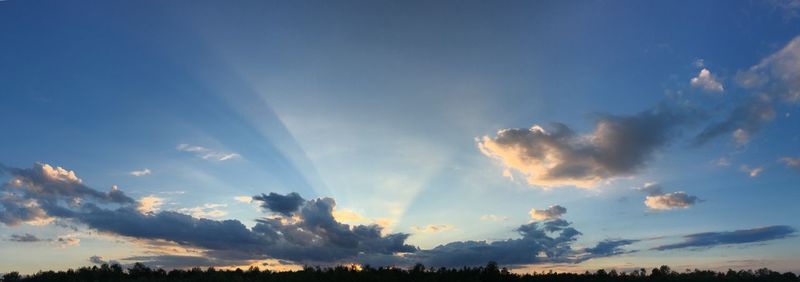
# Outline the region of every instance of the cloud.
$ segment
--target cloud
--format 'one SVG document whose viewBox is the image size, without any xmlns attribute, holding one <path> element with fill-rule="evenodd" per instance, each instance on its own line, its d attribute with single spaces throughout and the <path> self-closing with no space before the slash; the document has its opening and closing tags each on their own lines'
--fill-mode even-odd
<svg viewBox="0 0 800 282">
<path fill-rule="evenodd" d="M 764 170 L 763 166 L 762 168 L 761 166 L 752 168 L 746 165 L 742 165 L 740 168 L 741 171 L 746 173 L 751 177 L 753 178 L 759 176 Z"/>
<path fill-rule="evenodd" d="M 498 222 L 505 221 L 509 219 L 507 216 L 502 216 L 491 214 L 485 214 L 487 215 L 482 215 L 480 218 L 480 220 L 485 221 L 491 221 Z"/>
<path fill-rule="evenodd" d="M 699 233 L 683 236 L 684 241 L 677 243 L 658 246 L 652 249 L 657 250 L 667 250 L 687 248 L 708 248 L 723 245 L 739 244 L 761 242 L 786 238 L 795 236 L 796 230 L 791 227 L 783 225 L 770 226 L 758 228 L 731 231 Z"/>
<path fill-rule="evenodd" d="M 686 209 L 694 205 L 701 200 L 695 196 L 692 196 L 682 191 L 667 193 L 663 192 L 663 188 L 659 185 L 654 183 L 647 183 L 641 188 L 639 190 L 648 194 L 646 197 L 644 202 L 647 207 L 652 210 L 670 210 L 680 208 Z"/>
<path fill-rule="evenodd" d="M 786 157 L 780 159 L 781 163 L 782 162 L 788 167 L 800 170 L 800 158 Z"/>
<path fill-rule="evenodd" d="M 781 11 L 786 19 L 789 20 L 800 17 L 800 0 L 770 0 L 765 2 L 769 4 L 776 9 Z"/>
<path fill-rule="evenodd" d="M 654 196 L 647 196 L 645 200 L 645 205 L 649 208 L 655 210 L 669 210 L 677 208 L 688 208 L 694 205 L 698 201 L 697 197 L 688 195 L 684 192 L 672 192 Z"/>
<path fill-rule="evenodd" d="M 138 209 L 142 204 L 127 197 L 118 188 L 104 193 L 85 186 L 71 176 L 50 178 L 40 168 L 44 165 L 35 165 L 33 169 L 19 169 L 3 167 L 3 172 L 13 179 L 23 179 L 19 183 L 2 186 L 2 192 L 27 200 L 39 207 L 44 216 L 86 227 L 101 233 L 153 244 L 154 255 L 124 258 L 119 261 L 146 261 L 151 265 L 166 267 L 182 267 L 207 263 L 211 265 L 243 265 L 249 262 L 271 259 L 289 261 L 299 264 L 314 264 L 367 263 L 375 265 L 411 265 L 417 262 L 439 266 L 482 265 L 491 260 L 506 264 L 524 264 L 557 262 L 574 263 L 604 255 L 600 250 L 603 245 L 590 249 L 573 249 L 572 245 L 581 233 L 571 227 L 568 221 L 556 219 L 525 224 L 516 229 L 521 237 L 491 242 L 481 241 L 462 241 L 449 243 L 425 251 L 406 243 L 410 235 L 405 233 L 383 234 L 383 227 L 377 224 L 351 225 L 338 221 L 334 215 L 336 204 L 332 198 L 304 199 L 294 192 L 284 195 L 274 193 L 258 195 L 252 198 L 269 212 L 267 217 L 257 218 L 254 226 L 248 227 L 238 220 L 220 220 L 199 217 L 179 211 L 162 211 L 142 212 Z M 174 248 L 191 249 L 194 256 L 176 255 L 163 248 L 159 248 L 159 244 L 174 244 Z M 77 245 L 81 240 L 69 235 L 59 237 L 55 242 L 64 246 Z M 432 226 L 429 230 L 449 230 L 449 226 Z M 93 262 L 107 261 L 97 256 Z M 212 209 L 218 206 L 204 206 Z"/>
<path fill-rule="evenodd" d="M 552 205 L 543 210 L 531 209 L 529 213 L 532 219 L 541 221 L 546 220 L 557 219 L 567 212 L 567 209 L 561 206 L 557 205 Z"/>
<path fill-rule="evenodd" d="M 248 203 L 246 204 L 252 203 L 253 199 L 253 197 L 251 196 L 237 196 L 233 198 L 238 202 L 243 203 Z"/>
<path fill-rule="evenodd" d="M 286 195 L 281 195 L 276 193 L 272 193 L 259 195 L 252 197 L 253 200 L 262 202 L 261 207 L 267 210 L 284 215 L 289 215 L 292 213 L 297 211 L 305 201 L 298 193 L 293 192 Z"/>
<path fill-rule="evenodd" d="M 0 173 L 11 176 L 11 180 L 0 187 L 0 222 L 11 226 L 23 223 L 34 224 L 47 223 L 54 217 L 69 217 L 73 215 L 76 207 L 88 202 L 116 204 L 135 204 L 134 200 L 118 189 L 113 189 L 108 192 L 100 192 L 84 185 L 74 172 L 60 167 L 54 167 L 48 164 L 37 163 L 28 169 L 23 169 L 0 166 Z"/>
<path fill-rule="evenodd" d="M 149 175 L 151 174 L 151 170 L 150 170 L 147 168 L 143 169 L 144 170 L 131 171 L 129 174 L 133 176 L 139 177 Z"/>
<path fill-rule="evenodd" d="M 750 97 L 739 102 L 724 120 L 710 124 L 695 137 L 694 144 L 700 146 L 715 138 L 729 133 L 739 145 L 744 145 L 766 124 L 775 118 L 776 113 L 775 108 L 779 103 L 796 104 L 800 99 L 800 35 L 792 40 L 780 50 L 761 60 L 759 64 L 752 66 L 748 70 L 739 72 L 736 79 L 739 85 L 754 93 Z"/>
<path fill-rule="evenodd" d="M 205 160 L 223 161 L 235 159 L 242 157 L 236 153 L 216 151 L 211 149 L 200 146 L 195 146 L 187 144 L 180 144 L 175 148 L 179 151 L 186 152 L 194 154 L 198 157 Z"/>
<path fill-rule="evenodd" d="M 87 260 L 93 264 L 100 264 L 119 265 L 121 264 L 117 261 L 113 260 L 106 261 L 103 257 L 95 255 L 93 256 L 92 256 Z"/>
<path fill-rule="evenodd" d="M 515 170 L 525 175 L 529 184 L 544 187 L 575 186 L 585 188 L 595 187 L 598 183 L 617 177 L 631 175 L 644 166 L 654 152 L 668 144 L 677 125 L 684 123 L 687 119 L 687 115 L 678 113 L 664 106 L 631 116 L 600 115 L 596 122 L 594 131 L 584 135 L 578 135 L 567 126 L 560 123 L 552 124 L 550 131 L 536 124 L 529 129 L 502 129 L 493 137 L 485 136 L 477 140 L 481 152 L 487 156 L 501 161 L 504 166 Z"/>
<path fill-rule="evenodd" d="M 158 211 L 161 205 L 163 205 L 163 199 L 159 197 L 152 195 L 148 195 L 150 196 L 146 196 L 139 199 L 139 204 L 138 211 L 145 213 Z"/>
<path fill-rule="evenodd" d="M 212 204 L 208 203 L 201 206 L 190 208 L 184 208 L 178 209 L 178 213 L 179 212 L 191 215 L 197 218 L 217 218 L 224 217 L 228 213 L 225 211 L 218 208 L 227 206 L 226 205 L 220 204 Z"/>
<path fill-rule="evenodd" d="M 621 248 L 621 247 L 639 242 L 641 240 L 622 239 L 614 240 L 608 239 L 598 243 L 596 246 L 589 248 L 584 249 L 589 255 L 589 257 L 602 257 L 613 256 L 633 252 L 631 251 L 627 251 Z"/>
<path fill-rule="evenodd" d="M 411 227 L 412 230 L 416 232 L 423 233 L 438 233 L 443 232 L 452 231 L 456 230 L 456 227 L 452 225 L 444 224 L 429 224 L 431 225 L 421 226 L 415 226 Z"/>
<path fill-rule="evenodd" d="M 53 241 L 57 243 L 63 248 L 75 246 L 79 246 L 81 240 L 77 238 L 71 237 L 60 237 Z"/>
<path fill-rule="evenodd" d="M 8 240 L 8 241 L 15 242 L 23 242 L 25 243 L 34 242 L 49 241 L 47 240 L 41 239 L 34 235 L 29 233 L 26 233 L 22 235 L 16 234 L 12 234 Z"/>
<path fill-rule="evenodd" d="M 692 87 L 701 89 L 708 92 L 723 92 L 724 88 L 723 86 L 711 72 L 707 69 L 703 68 L 698 74 L 697 76 L 690 79 L 690 83 Z"/>
</svg>

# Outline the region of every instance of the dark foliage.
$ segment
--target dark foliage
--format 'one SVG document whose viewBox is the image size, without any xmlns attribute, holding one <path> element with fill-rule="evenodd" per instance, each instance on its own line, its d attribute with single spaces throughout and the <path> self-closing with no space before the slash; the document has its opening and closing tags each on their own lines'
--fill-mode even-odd
<svg viewBox="0 0 800 282">
<path fill-rule="evenodd" d="M 298 281 L 372 281 L 376 282 L 411 281 L 474 281 L 479 282 L 512 281 L 516 282 L 531 281 L 575 282 L 616 281 L 653 281 L 657 282 L 680 281 L 763 281 L 777 282 L 786 281 L 800 281 L 794 273 L 788 272 L 782 274 L 765 268 L 754 271 L 750 270 L 728 271 L 724 273 L 704 270 L 687 270 L 683 272 L 676 272 L 665 266 L 648 271 L 644 269 L 626 272 L 599 270 L 594 273 L 587 272 L 582 274 L 549 272 L 545 273 L 519 274 L 511 273 L 505 268 L 500 268 L 495 262 L 490 262 L 486 267 L 466 267 L 457 269 L 439 268 L 428 268 L 419 264 L 410 269 L 405 269 L 386 267 L 375 268 L 368 266 L 358 269 L 351 267 L 340 266 L 331 268 L 307 267 L 300 271 L 282 272 L 275 272 L 252 267 L 247 270 L 217 270 L 209 267 L 206 271 L 199 268 L 166 271 L 162 269 L 152 269 L 140 263 L 135 264 L 126 270 L 118 265 L 104 265 L 64 271 L 43 271 L 27 276 L 22 276 L 16 272 L 5 273 L 2 282 L 19 281 L 33 282 L 38 281 L 167 281 L 173 282 L 182 281 L 277 281 L 285 282 Z"/>
</svg>

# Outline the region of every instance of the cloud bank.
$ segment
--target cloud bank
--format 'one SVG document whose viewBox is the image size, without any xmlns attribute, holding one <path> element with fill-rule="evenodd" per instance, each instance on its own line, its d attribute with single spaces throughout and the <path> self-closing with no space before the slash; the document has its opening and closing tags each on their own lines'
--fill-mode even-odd
<svg viewBox="0 0 800 282">
<path fill-rule="evenodd" d="M 731 231 L 699 233 L 687 235 L 683 237 L 684 241 L 673 244 L 663 245 L 653 248 L 655 250 L 669 250 L 687 248 L 705 248 L 723 245 L 740 244 L 759 242 L 781 239 L 797 235 L 797 231 L 793 227 L 782 225 L 776 225 L 758 228 Z"/>
</svg>

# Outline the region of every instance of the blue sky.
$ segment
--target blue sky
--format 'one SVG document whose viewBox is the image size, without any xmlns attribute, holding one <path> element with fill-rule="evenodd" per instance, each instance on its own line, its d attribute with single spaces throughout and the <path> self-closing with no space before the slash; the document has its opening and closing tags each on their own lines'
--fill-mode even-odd
<svg viewBox="0 0 800 282">
<path fill-rule="evenodd" d="M 0 0 L 0 96 L 0 158 L 2 177 L 0 272 L 71 268 L 103 261 L 126 263 L 143 260 L 157 266 L 184 267 L 187 263 L 223 266 L 258 265 L 281 268 L 305 264 L 368 263 L 401 265 L 418 261 L 449 266 L 494 260 L 522 271 L 553 269 L 577 271 L 600 268 L 626 269 L 670 264 L 675 268 L 754 268 L 764 266 L 785 271 L 799 271 L 797 184 L 800 179 L 800 127 L 797 103 L 800 98 L 800 4 L 796 1 L 670 1 L 641 3 L 637 1 L 436 2 L 208 1 L 67 2 Z M 232 234 L 232 227 L 256 242 L 257 247 L 195 238 L 180 230 L 152 232 L 146 229 L 166 221 L 187 231 Z M 548 224 L 562 224 L 551 232 L 526 232 L 547 228 Z M 561 234 L 558 246 L 540 244 Z M 470 252 L 477 248 L 493 249 L 482 256 Z M 492 244 L 510 238 L 513 245 Z M 303 200 L 290 201 L 293 191 Z"/>
</svg>

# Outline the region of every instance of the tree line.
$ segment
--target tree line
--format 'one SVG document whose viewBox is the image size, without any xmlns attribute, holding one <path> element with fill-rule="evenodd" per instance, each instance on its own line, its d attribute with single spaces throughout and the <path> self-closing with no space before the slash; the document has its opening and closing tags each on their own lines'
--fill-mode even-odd
<svg viewBox="0 0 800 282">
<path fill-rule="evenodd" d="M 687 270 L 678 272 L 665 265 L 651 270 L 642 269 L 626 272 L 599 270 L 595 272 L 576 273 L 538 272 L 524 274 L 512 273 L 506 268 L 500 268 L 497 263 L 491 262 L 485 266 L 479 267 L 445 268 L 427 268 L 420 264 L 408 269 L 389 267 L 374 268 L 367 265 L 362 267 L 350 266 L 341 266 L 325 268 L 317 267 L 305 267 L 301 270 L 279 272 L 250 267 L 249 269 L 219 270 L 212 267 L 205 270 L 199 268 L 166 270 L 159 268 L 153 269 L 139 262 L 126 269 L 117 264 L 83 267 L 76 270 L 70 269 L 66 271 L 43 271 L 30 275 L 21 275 L 17 272 L 10 272 L 2 275 L 2 282 L 75 281 L 87 282 L 136 281 L 167 281 L 171 282 L 188 281 L 214 282 L 219 281 L 233 282 L 260 281 L 266 282 L 319 281 L 333 282 L 344 281 L 353 282 L 366 281 L 383 282 L 408 281 L 423 282 L 427 281 L 524 282 L 530 281 L 553 282 L 640 281 L 668 282 L 673 281 L 762 281 L 766 282 L 799 281 L 798 276 L 791 272 L 781 273 L 764 268 L 756 270 L 745 270 L 721 272 L 706 270 Z"/>
</svg>

